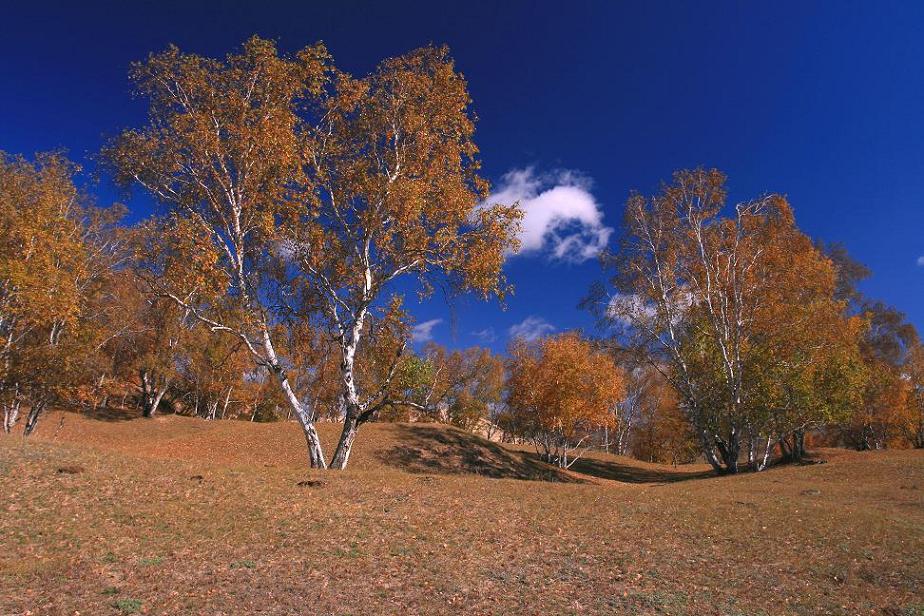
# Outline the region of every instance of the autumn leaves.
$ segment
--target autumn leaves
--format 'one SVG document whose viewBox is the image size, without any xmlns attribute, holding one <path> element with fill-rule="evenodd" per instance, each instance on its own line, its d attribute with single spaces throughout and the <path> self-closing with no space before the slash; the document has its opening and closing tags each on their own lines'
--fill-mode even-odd
<svg viewBox="0 0 924 616">
<path fill-rule="evenodd" d="M 783 196 L 768 195 L 729 208 L 724 176 L 714 169 L 676 172 L 672 182 L 650 197 L 635 194 L 627 202 L 624 239 L 616 252 L 606 259 L 612 273 L 610 298 L 599 311 L 605 322 L 617 327 L 617 341 L 644 358 L 668 379 L 709 463 L 720 473 L 737 473 L 743 460 L 754 470 L 765 469 L 778 445 L 793 457 L 801 457 L 805 432 L 844 423 L 861 404 L 871 368 L 862 350 L 871 314 L 850 304 L 843 290 L 843 271 L 796 226 L 792 210 Z"/>
<path fill-rule="evenodd" d="M 247 348 L 256 364 L 274 374 L 305 431 L 312 467 L 328 465 L 313 426 L 318 410 L 308 407 L 292 389 L 289 373 L 293 364 L 280 351 L 277 328 L 280 324 L 301 324 L 325 330 L 336 342 L 340 366 L 339 406 L 345 426 L 331 463 L 336 468 L 346 467 L 358 427 L 386 406 L 404 346 L 392 349 L 380 383 L 362 382 L 355 363 L 375 319 L 386 323 L 400 313 L 400 304 L 385 297 L 395 279 L 414 276 L 425 294 L 436 279 L 485 297 L 504 294 L 508 288 L 501 271 L 504 255 L 515 246 L 520 212 L 515 205 L 478 206 L 487 194 L 487 183 L 479 177 L 467 87 L 444 48 L 423 48 L 383 62 L 370 76 L 358 80 L 336 69 L 323 45 L 311 46 L 289 57 L 279 55 L 272 43 L 255 37 L 223 60 L 203 58 L 171 48 L 133 67 L 133 80 L 151 105 L 148 125 L 124 132 L 105 153 L 122 182 L 143 186 L 167 208 L 168 216 L 152 223 L 148 237 L 137 245 L 140 273 L 154 294 L 170 299 L 216 334 L 234 336 Z"/>
<path fill-rule="evenodd" d="M 799 230 L 787 200 L 772 194 L 731 206 L 722 172 L 703 169 L 680 171 L 654 195 L 631 194 L 626 206 L 623 240 L 603 261 L 612 279 L 590 298 L 608 335 L 592 343 L 573 332 L 512 345 L 507 363 L 481 350 L 452 353 L 432 348 L 419 357 L 406 350 L 410 320 L 393 285 L 406 278 L 422 296 L 436 287 L 501 299 L 511 289 L 503 274 L 504 257 L 516 249 L 523 211 L 515 204 L 485 204 L 489 187 L 481 176 L 468 88 L 445 48 L 427 47 L 385 61 L 362 79 L 341 72 L 320 43 L 287 56 L 256 36 L 224 59 L 200 57 L 172 47 L 132 67 L 131 79 L 150 110 L 143 126 L 126 130 L 106 147 L 101 158 L 122 185 L 147 191 L 162 207 L 158 215 L 130 229 L 116 227 L 121 209 L 97 209 L 73 187 L 71 166 L 56 155 L 35 161 L 0 158 L 0 333 L 2 337 L 2 397 L 8 429 L 26 405 L 32 426 L 47 401 L 93 380 L 74 358 L 98 357 L 112 375 L 112 363 L 137 366 L 146 415 L 154 415 L 178 363 L 172 348 L 180 342 L 197 346 L 185 374 L 207 374 L 208 385 L 196 386 L 213 418 L 224 414 L 243 374 L 302 424 L 311 467 L 345 469 L 361 424 L 383 418 L 429 417 L 536 443 L 546 460 L 567 468 L 583 446 L 615 431 L 623 448 L 630 436 L 626 384 L 647 370 L 689 425 L 704 456 L 719 473 L 764 469 L 778 449 L 798 459 L 808 430 L 859 422 L 862 443 L 886 442 L 873 427 L 899 389 L 903 408 L 920 409 L 920 352 L 910 353 L 917 337 L 900 337 L 898 355 L 879 360 L 876 316 L 845 291 L 846 268 Z M 343 432 L 333 452 L 324 449 L 314 425 L 321 416 L 343 420 Z M 922 443 L 921 412 L 902 429 Z M 213 354 L 234 369 L 217 377 Z M 128 280 L 140 282 L 144 300 L 128 291 Z"/>
</svg>

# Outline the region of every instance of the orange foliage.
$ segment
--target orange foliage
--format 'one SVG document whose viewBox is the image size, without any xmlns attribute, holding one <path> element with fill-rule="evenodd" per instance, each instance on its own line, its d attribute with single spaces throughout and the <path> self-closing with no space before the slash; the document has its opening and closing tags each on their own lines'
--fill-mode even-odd
<svg viewBox="0 0 924 616">
<path fill-rule="evenodd" d="M 556 336 L 545 337 L 532 345 L 519 340 L 511 346 L 508 388 L 509 394 L 508 401 L 512 423 L 519 435 L 531 439 L 542 449 L 547 460 L 564 467 L 569 466 L 569 453 L 580 446 L 595 430 L 612 424 L 614 419 L 613 409 L 622 398 L 625 390 L 623 374 L 609 355 L 596 349 L 576 333 L 567 333 Z"/>
</svg>

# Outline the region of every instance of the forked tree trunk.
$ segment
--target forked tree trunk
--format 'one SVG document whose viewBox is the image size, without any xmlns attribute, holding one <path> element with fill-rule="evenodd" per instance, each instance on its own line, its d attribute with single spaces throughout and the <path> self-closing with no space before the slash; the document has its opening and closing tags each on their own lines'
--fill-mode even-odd
<svg viewBox="0 0 924 616">
<path fill-rule="evenodd" d="M 699 434 L 702 452 L 707 461 L 713 468 L 716 473 L 721 474 L 723 473 L 723 468 L 715 453 L 715 448 L 711 439 L 705 430 L 700 430 Z"/>
<path fill-rule="evenodd" d="M 153 417 L 156 413 L 160 403 L 167 390 L 166 384 L 158 387 L 156 383 L 156 379 L 148 369 L 140 369 L 140 374 L 142 394 L 142 412 L 144 417 L 148 418 Z"/>
<path fill-rule="evenodd" d="M 737 474 L 739 469 L 738 459 L 740 454 L 740 439 L 736 431 L 733 429 L 727 442 L 720 438 L 716 440 L 717 446 L 724 465 L 724 469 L 723 474 Z"/>
<path fill-rule="evenodd" d="M 166 392 L 166 388 L 161 388 L 153 391 L 153 396 L 146 399 L 143 411 L 144 416 L 149 418 L 155 415 Z"/>
<path fill-rule="evenodd" d="M 700 439 L 704 456 L 716 472 L 722 475 L 738 473 L 739 469 L 738 458 L 741 452 L 741 439 L 737 429 L 732 428 L 727 441 L 717 434 L 711 435 L 704 429 L 699 431 Z"/>
</svg>

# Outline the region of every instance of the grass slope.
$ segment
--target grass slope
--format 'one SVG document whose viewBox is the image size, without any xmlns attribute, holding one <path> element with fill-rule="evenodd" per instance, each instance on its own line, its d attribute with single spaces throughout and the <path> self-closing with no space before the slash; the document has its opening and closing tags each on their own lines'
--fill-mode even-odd
<svg viewBox="0 0 924 616">
<path fill-rule="evenodd" d="M 924 611 L 924 455 L 920 452 L 824 452 L 829 464 L 774 469 L 754 476 L 706 477 L 702 467 L 676 470 L 605 455 L 594 456 L 574 473 L 560 473 L 536 461 L 528 451 L 500 446 L 450 428 L 427 425 L 367 425 L 361 431 L 351 469 L 343 473 L 306 472 L 300 430 L 293 424 L 265 425 L 166 417 L 150 420 L 53 414 L 46 417 L 32 441 L 0 436 L 0 614 L 353 614 L 466 612 L 480 614 L 919 614 Z M 338 426 L 322 426 L 321 437 L 330 447 Z"/>
</svg>

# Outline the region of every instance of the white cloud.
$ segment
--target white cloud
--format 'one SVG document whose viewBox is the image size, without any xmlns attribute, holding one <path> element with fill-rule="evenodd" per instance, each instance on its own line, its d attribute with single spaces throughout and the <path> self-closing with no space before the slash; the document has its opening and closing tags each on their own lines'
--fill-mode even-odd
<svg viewBox="0 0 924 616">
<path fill-rule="evenodd" d="M 433 319 L 417 324 L 412 328 L 411 337 L 412 341 L 416 343 L 422 343 L 431 341 L 433 338 L 433 329 L 438 325 L 442 323 L 444 319 Z"/>
<path fill-rule="evenodd" d="M 497 337 L 496 333 L 493 327 L 489 327 L 484 329 L 476 331 L 471 332 L 472 336 L 479 340 L 480 342 L 485 343 L 492 343 L 496 341 Z"/>
<path fill-rule="evenodd" d="M 555 330 L 556 328 L 541 317 L 533 316 L 529 316 L 521 322 L 510 327 L 508 331 L 511 338 L 520 338 L 529 342 L 534 341 Z"/>
<path fill-rule="evenodd" d="M 525 255 L 545 252 L 555 259 L 579 263 L 595 257 L 607 244 L 613 229 L 604 225 L 602 207 L 590 192 L 591 184 L 589 179 L 574 172 L 564 171 L 542 175 L 536 174 L 533 168 L 511 170 L 504 175 L 499 185 L 486 202 L 510 204 L 518 201 L 525 213 L 520 236 L 521 246 L 520 253 Z"/>
<path fill-rule="evenodd" d="M 607 316 L 611 319 L 624 325 L 631 325 L 633 321 L 637 319 L 650 320 L 656 316 L 656 310 L 654 305 L 645 301 L 642 297 L 636 294 L 615 294 L 610 299 L 607 306 Z"/>
<path fill-rule="evenodd" d="M 924 267 L 924 256 L 921 256 L 917 258 L 916 263 L 919 266 Z"/>
<path fill-rule="evenodd" d="M 652 323 L 659 319 L 658 307 L 652 302 L 637 294 L 624 294 L 616 293 L 610 297 L 607 306 L 606 313 L 610 320 L 623 326 L 637 326 L 642 323 Z M 682 291 L 670 296 L 668 304 L 664 308 L 670 317 L 672 323 L 677 324 L 696 301 L 692 293 Z"/>
</svg>

